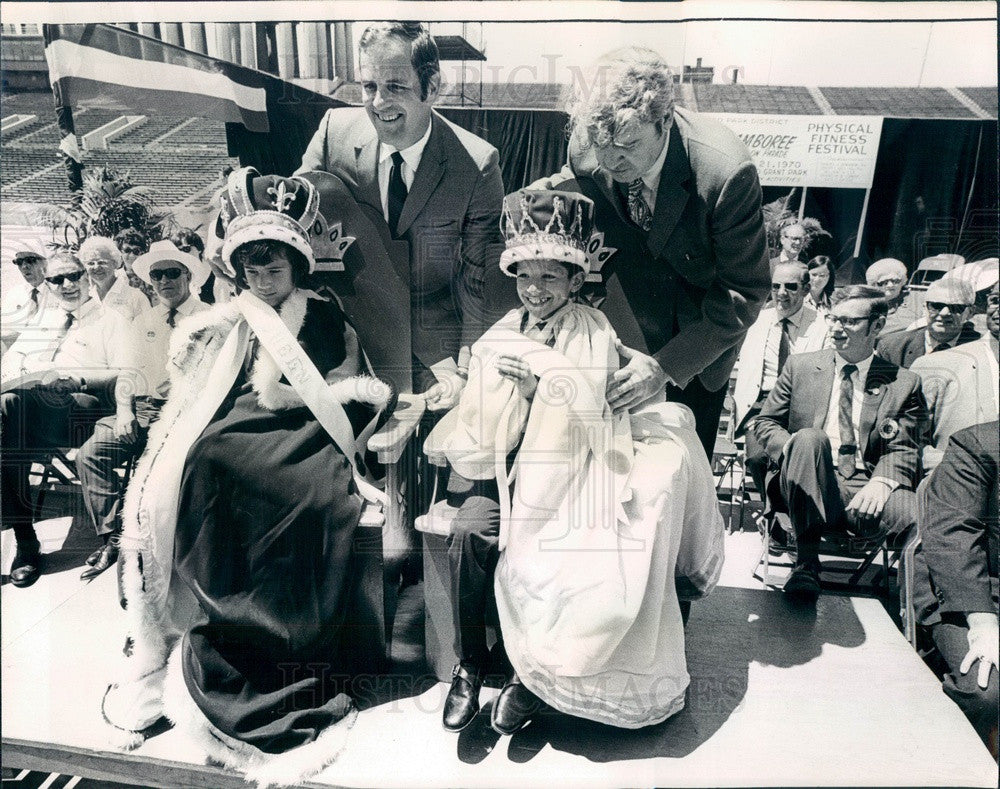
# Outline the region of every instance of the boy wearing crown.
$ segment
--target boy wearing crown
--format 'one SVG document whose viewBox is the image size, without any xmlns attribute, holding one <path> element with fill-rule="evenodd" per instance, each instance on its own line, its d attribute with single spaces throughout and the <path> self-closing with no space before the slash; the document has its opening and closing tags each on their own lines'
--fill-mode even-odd
<svg viewBox="0 0 1000 789">
<path fill-rule="evenodd" d="M 676 404 L 649 404 L 615 415 L 607 401 L 608 383 L 627 354 L 603 313 L 573 300 L 591 269 L 593 202 L 578 193 L 523 190 L 505 198 L 501 227 L 507 244 L 499 266 L 515 280 L 521 307 L 508 313 L 473 345 L 468 382 L 457 407 L 447 414 L 427 439 L 425 452 L 445 458 L 452 468 L 449 503 L 460 506 L 452 523 L 449 547 L 458 662 L 444 709 L 443 725 L 452 732 L 466 727 L 476 715 L 486 659 L 485 610 L 495 595 L 504 648 L 514 671 L 492 708 L 491 725 L 500 734 L 512 734 L 546 703 L 561 711 L 620 726 L 636 727 L 658 722 L 681 708 L 688 677 L 684 666 L 683 633 L 674 576 L 675 566 L 688 597 L 699 597 L 713 587 L 721 565 L 722 525 L 714 500 L 711 471 L 699 446 L 690 409 Z M 467 486 L 459 493 L 456 478 Z"/>
</svg>

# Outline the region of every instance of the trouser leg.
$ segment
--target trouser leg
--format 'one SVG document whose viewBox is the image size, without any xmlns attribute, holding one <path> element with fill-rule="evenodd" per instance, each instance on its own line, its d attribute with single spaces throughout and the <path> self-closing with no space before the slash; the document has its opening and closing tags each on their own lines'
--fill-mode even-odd
<svg viewBox="0 0 1000 789">
<path fill-rule="evenodd" d="M 106 417 L 98 421 L 91 436 L 80 449 L 77 458 L 77 469 L 82 485 L 85 506 L 98 535 L 105 536 L 120 530 L 121 526 L 121 498 L 120 481 L 116 469 L 132 458 L 137 457 L 145 447 L 148 419 L 144 414 L 137 414 L 140 427 L 136 438 L 116 437 L 114 433 L 115 417 Z"/>
<path fill-rule="evenodd" d="M 810 428 L 796 431 L 786 448 L 779 473 L 779 490 L 796 535 L 799 564 L 817 560 L 820 540 L 825 524 L 842 524 L 844 517 L 844 505 L 833 460 L 829 438 L 821 429 Z"/>
<path fill-rule="evenodd" d="M 455 651 L 462 663 L 481 672 L 486 670 L 489 655 L 486 636 L 486 614 L 490 606 L 495 604 L 493 597 L 493 579 L 499 555 L 498 546 L 500 515 L 496 484 L 490 481 L 473 483 L 455 519 L 448 543 L 455 631 Z"/>
<path fill-rule="evenodd" d="M 978 662 L 964 676 L 959 668 L 969 650 L 968 629 L 963 616 L 947 615 L 942 622 L 933 626 L 932 636 L 941 655 L 949 667 L 949 673 L 944 676 L 943 690 L 961 709 L 984 741 L 994 735 L 998 722 L 998 706 L 1000 699 L 998 692 L 998 672 L 992 669 L 986 689 L 978 686 Z"/>
</svg>

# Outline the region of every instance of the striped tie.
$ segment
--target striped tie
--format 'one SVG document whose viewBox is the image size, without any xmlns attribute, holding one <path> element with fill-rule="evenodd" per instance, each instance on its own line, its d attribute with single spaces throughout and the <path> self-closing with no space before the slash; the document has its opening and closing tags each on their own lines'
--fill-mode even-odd
<svg viewBox="0 0 1000 789">
<path fill-rule="evenodd" d="M 642 179 L 639 178 L 629 183 L 627 197 L 629 214 L 633 222 L 645 232 L 650 230 L 652 222 L 652 216 L 648 204 L 643 195 L 643 188 L 644 184 Z"/>
</svg>

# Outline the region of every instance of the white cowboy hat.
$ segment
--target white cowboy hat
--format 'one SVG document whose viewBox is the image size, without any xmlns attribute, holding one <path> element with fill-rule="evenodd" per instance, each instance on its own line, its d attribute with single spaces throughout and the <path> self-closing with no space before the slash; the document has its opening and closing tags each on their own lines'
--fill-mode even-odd
<svg viewBox="0 0 1000 789">
<path fill-rule="evenodd" d="M 146 283 L 151 284 L 150 271 L 153 264 L 168 261 L 180 263 L 186 267 L 191 275 L 191 291 L 197 293 L 206 282 L 211 272 L 210 266 L 199 258 L 189 253 L 181 251 L 174 243 L 168 240 L 159 240 L 150 245 L 149 251 L 135 259 L 132 265 L 134 273 Z"/>
</svg>

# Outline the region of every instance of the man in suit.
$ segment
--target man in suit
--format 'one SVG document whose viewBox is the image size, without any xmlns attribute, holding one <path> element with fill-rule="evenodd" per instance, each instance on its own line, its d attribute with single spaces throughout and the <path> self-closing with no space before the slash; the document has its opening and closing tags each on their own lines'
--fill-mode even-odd
<svg viewBox="0 0 1000 789">
<path fill-rule="evenodd" d="M 873 354 L 876 339 L 884 323 L 886 307 L 880 290 L 866 286 L 850 286 L 835 293 L 828 318 L 833 349 L 790 357 L 752 428 L 777 472 L 767 490 L 773 507 L 787 511 L 797 540 L 796 563 L 784 587 L 785 594 L 813 603 L 820 592 L 819 542 L 824 532 L 876 539 L 888 533 L 902 535 L 915 521 L 914 489 L 917 475 L 924 403 L 917 376 Z"/>
<path fill-rule="evenodd" d="M 13 262 L 24 281 L 17 284 L 5 283 L 0 308 L 0 325 L 2 325 L 2 346 L 4 350 L 16 340 L 22 328 L 30 323 L 44 307 L 48 291 L 45 287 L 46 257 L 39 244 L 30 243 L 15 252 Z"/>
<path fill-rule="evenodd" d="M 148 307 L 129 323 L 129 335 L 124 340 L 124 364 L 115 386 L 116 414 L 98 420 L 91 437 L 79 449 L 76 463 L 86 509 L 104 545 L 88 557 L 81 578 L 88 581 L 112 566 L 118 558 L 121 528 L 121 489 L 116 469 L 128 460 L 138 458 L 144 449 L 149 428 L 157 420 L 168 395 L 168 350 L 171 333 L 179 320 L 208 308 L 197 296 L 210 274 L 210 268 L 199 257 L 180 250 L 171 240 L 153 242 L 149 251 L 134 260 L 134 273 L 152 288 L 157 298 L 156 306 Z"/>
<path fill-rule="evenodd" d="M 592 275 L 583 297 L 606 314 L 623 344 L 637 352 L 613 378 L 607 398 L 617 412 L 657 396 L 688 405 L 694 411 L 699 438 L 711 459 L 726 388 L 739 346 L 767 296 L 768 267 L 759 178 L 745 147 L 732 132 L 712 119 L 674 106 L 673 75 L 663 59 L 652 50 L 630 47 L 608 54 L 597 62 L 588 92 L 581 91 L 571 108 L 572 133 L 568 163 L 561 172 L 532 186 L 583 192 L 595 202 L 595 223 L 607 246 L 617 250 Z"/>
<path fill-rule="evenodd" d="M 986 317 L 987 336 L 953 349 L 921 357 L 913 363 L 911 370 L 920 376 L 922 388 L 927 404 L 929 419 L 930 444 L 923 449 L 923 464 L 925 469 L 932 469 L 939 463 L 950 436 L 957 431 L 972 425 L 995 420 L 1000 412 L 1000 342 L 1000 291 L 994 283 L 987 300 Z"/>
<path fill-rule="evenodd" d="M 806 229 L 800 224 L 795 222 L 782 228 L 779 235 L 779 240 L 781 248 L 778 255 L 770 259 L 769 264 L 772 276 L 775 269 L 779 264 L 796 262 L 800 261 L 802 252 L 808 239 Z"/>
<path fill-rule="evenodd" d="M 920 488 L 918 499 L 918 520 L 922 543 L 915 557 L 914 602 L 919 623 L 929 628 L 934 642 L 950 671 L 944 676 L 943 690 L 963 711 L 997 758 L 998 686 L 1000 631 L 998 624 L 998 558 L 1000 554 L 998 519 L 998 420 L 960 430 L 952 436 L 940 465 Z"/>
<path fill-rule="evenodd" d="M 42 564 L 40 545 L 33 524 L 34 511 L 29 486 L 29 473 L 32 462 L 55 447 L 80 446 L 89 436 L 95 421 L 111 411 L 110 390 L 123 363 L 123 341 L 129 324 L 117 310 L 103 310 L 88 290 L 85 270 L 76 258 L 68 254 L 55 255 L 49 262 L 46 276 L 49 298 L 37 321 L 26 327 L 0 363 L 2 382 L 2 419 L 3 451 L 0 455 L 0 477 L 3 526 L 13 528 L 17 549 L 10 575 L 13 586 L 27 587 L 38 579 Z"/>
<path fill-rule="evenodd" d="M 805 304 L 805 297 L 809 291 L 809 271 L 803 263 L 780 263 L 772 273 L 771 291 L 774 305 L 762 310 L 748 332 L 740 350 L 734 394 L 734 435 L 738 437 L 746 433 L 746 463 L 758 489 L 762 491 L 767 462 L 766 455 L 752 431 L 747 432 L 747 426 L 759 413 L 788 357 L 793 354 L 823 349 L 827 334 L 826 322 L 813 307 Z"/>
<path fill-rule="evenodd" d="M 956 279 L 934 281 L 927 289 L 924 304 L 928 323 L 923 327 L 891 333 L 881 338 L 877 344 L 879 356 L 901 367 L 909 369 L 916 360 L 924 355 L 943 351 L 979 339 L 980 335 L 969 322 L 974 308 L 975 293 L 967 283 Z"/>
<path fill-rule="evenodd" d="M 483 285 L 498 267 L 500 249 L 499 220 L 504 191 L 495 147 L 446 120 L 431 109 L 441 85 L 437 46 L 421 24 L 392 22 L 367 27 L 359 42 L 359 62 L 364 108 L 339 108 L 328 111 L 303 156 L 298 174 L 316 170 L 328 172 L 343 180 L 357 202 L 383 218 L 392 238 L 409 242 L 409 270 L 406 291 L 411 293 L 410 319 L 414 391 L 425 392 L 429 411 L 445 411 L 457 402 L 468 361 L 468 349 L 485 328 Z"/>
</svg>

